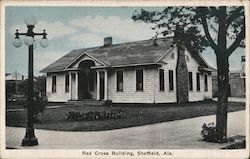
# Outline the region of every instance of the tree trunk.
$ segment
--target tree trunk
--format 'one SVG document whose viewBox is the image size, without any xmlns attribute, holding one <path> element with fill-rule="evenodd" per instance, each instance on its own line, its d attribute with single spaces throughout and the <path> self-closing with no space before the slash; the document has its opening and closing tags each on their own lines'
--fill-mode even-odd
<svg viewBox="0 0 250 159">
<path fill-rule="evenodd" d="M 229 67 L 227 51 L 227 42 L 226 35 L 227 37 L 226 18 L 227 14 L 226 13 L 226 7 L 224 6 L 220 6 L 219 9 L 218 24 L 219 22 L 218 39 L 218 47 L 215 51 L 217 59 L 217 68 L 218 88 L 218 99 L 216 117 L 216 123 L 217 141 L 221 143 L 222 142 L 226 142 L 227 138 L 227 117 L 228 97 L 228 91 L 229 79 L 228 75 L 229 71 Z"/>
<path fill-rule="evenodd" d="M 229 71 L 229 67 L 228 58 L 229 57 L 221 55 L 223 56 L 217 56 L 217 69 L 218 87 L 218 99 L 216 117 L 216 124 L 217 138 L 218 142 L 226 142 L 227 140 L 227 117 L 228 101 L 229 75 L 228 77 Z"/>
</svg>

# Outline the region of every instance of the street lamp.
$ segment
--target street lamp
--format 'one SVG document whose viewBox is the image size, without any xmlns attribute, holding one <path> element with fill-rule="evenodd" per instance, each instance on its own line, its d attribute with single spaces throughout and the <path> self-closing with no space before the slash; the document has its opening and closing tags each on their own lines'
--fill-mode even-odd
<svg viewBox="0 0 250 159">
<path fill-rule="evenodd" d="M 22 44 L 22 40 L 18 37 L 21 35 L 25 35 L 24 42 L 29 48 L 28 67 L 28 90 L 27 113 L 27 124 L 26 133 L 24 138 L 22 141 L 22 146 L 31 146 L 38 145 L 38 140 L 35 136 L 33 125 L 33 120 L 34 108 L 33 104 L 34 104 L 33 75 L 33 50 L 36 44 L 35 43 L 34 36 L 43 36 L 41 40 L 40 41 L 40 45 L 43 47 L 47 47 L 49 43 L 46 37 L 47 33 L 43 29 L 43 33 L 34 33 L 33 30 L 37 22 L 35 17 L 34 16 L 27 18 L 24 20 L 28 28 L 27 33 L 19 33 L 17 28 L 15 35 L 16 36 L 13 42 L 13 45 L 18 48 L 19 46 L 20 48 Z"/>
</svg>

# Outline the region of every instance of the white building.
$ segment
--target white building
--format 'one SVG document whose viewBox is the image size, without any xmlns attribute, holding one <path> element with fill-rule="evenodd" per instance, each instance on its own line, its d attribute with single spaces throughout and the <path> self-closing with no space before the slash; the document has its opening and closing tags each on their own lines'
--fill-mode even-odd
<svg viewBox="0 0 250 159">
<path fill-rule="evenodd" d="M 108 37 L 104 39 L 104 45 L 99 47 L 74 50 L 40 71 L 47 74 L 46 90 L 49 101 L 60 102 L 72 100 L 82 100 L 86 99 L 101 100 L 112 100 L 113 103 L 171 103 L 176 102 L 180 103 L 185 102 L 199 101 L 212 98 L 212 83 L 211 72 L 213 70 L 204 60 L 197 51 L 193 49 L 191 45 L 177 45 L 172 37 L 166 38 L 162 38 L 155 40 L 148 40 L 117 44 L 112 44 L 112 38 Z"/>
</svg>

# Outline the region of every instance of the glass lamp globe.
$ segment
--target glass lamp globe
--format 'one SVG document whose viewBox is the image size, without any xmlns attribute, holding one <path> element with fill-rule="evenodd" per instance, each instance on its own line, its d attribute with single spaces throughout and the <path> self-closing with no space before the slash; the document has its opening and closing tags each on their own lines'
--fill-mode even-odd
<svg viewBox="0 0 250 159">
<path fill-rule="evenodd" d="M 13 42 L 13 45 L 17 48 L 22 46 L 22 40 L 18 38 L 15 38 Z"/>
<path fill-rule="evenodd" d="M 34 38 L 30 36 L 26 36 L 24 39 L 24 43 L 28 46 L 33 45 L 34 41 Z"/>
<path fill-rule="evenodd" d="M 33 26 L 37 24 L 37 21 L 35 16 L 31 16 L 26 18 L 25 17 L 24 21 L 26 25 L 33 25 Z"/>
<path fill-rule="evenodd" d="M 40 41 L 40 45 L 44 48 L 48 46 L 49 44 L 48 39 L 44 38 L 43 37 Z"/>
</svg>

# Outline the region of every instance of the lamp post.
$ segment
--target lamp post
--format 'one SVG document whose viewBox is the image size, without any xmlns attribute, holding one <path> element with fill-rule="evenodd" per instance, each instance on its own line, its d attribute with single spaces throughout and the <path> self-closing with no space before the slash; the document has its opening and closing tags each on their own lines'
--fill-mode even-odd
<svg viewBox="0 0 250 159">
<path fill-rule="evenodd" d="M 42 33 L 37 33 L 33 32 L 34 26 L 35 26 L 37 22 L 35 17 L 29 17 L 24 20 L 28 28 L 27 33 L 19 33 L 17 28 L 15 35 L 16 36 L 14 40 L 13 45 L 16 47 L 21 47 L 22 43 L 22 40 L 18 37 L 21 35 L 25 36 L 24 43 L 29 47 L 28 64 L 28 87 L 27 94 L 28 92 L 27 111 L 27 125 L 26 132 L 25 136 L 22 141 L 22 146 L 31 146 L 38 145 L 38 140 L 35 136 L 33 125 L 33 119 L 34 105 L 33 107 L 34 102 L 34 98 L 33 81 L 33 51 L 35 45 L 37 45 L 33 42 L 35 42 L 34 37 L 37 36 L 42 36 L 42 38 L 40 41 L 40 45 L 44 48 L 48 46 L 48 41 L 46 37 L 47 35 L 44 29 Z"/>
</svg>

